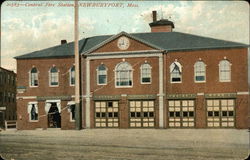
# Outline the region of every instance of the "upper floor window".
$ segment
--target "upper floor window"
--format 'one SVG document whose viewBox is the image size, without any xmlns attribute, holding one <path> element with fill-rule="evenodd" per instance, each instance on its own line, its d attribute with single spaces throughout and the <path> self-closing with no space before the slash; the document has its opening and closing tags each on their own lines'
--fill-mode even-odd
<svg viewBox="0 0 250 160">
<path fill-rule="evenodd" d="M 75 66 L 72 66 L 70 69 L 70 86 L 74 86 L 75 84 Z"/>
<path fill-rule="evenodd" d="M 50 86 L 58 86 L 59 84 L 59 79 L 58 75 L 59 77 L 58 70 L 55 66 L 51 68 L 49 74 Z"/>
<path fill-rule="evenodd" d="M 204 62 L 200 61 L 197 61 L 194 66 L 194 70 L 195 82 L 205 82 L 206 76 L 206 70 L 205 66 L 206 66 Z"/>
<path fill-rule="evenodd" d="M 145 63 L 141 65 L 141 83 L 151 83 L 151 69 L 152 67 L 147 63 Z"/>
<path fill-rule="evenodd" d="M 132 67 L 129 63 L 125 62 L 122 62 L 118 64 L 117 65 L 115 69 L 116 82 L 115 80 L 115 82 L 117 87 L 128 87 L 132 86 Z"/>
<path fill-rule="evenodd" d="M 30 86 L 33 87 L 38 86 L 38 72 L 36 68 L 35 67 L 31 69 L 30 74 Z"/>
<path fill-rule="evenodd" d="M 98 66 L 97 69 L 97 84 L 99 85 L 103 85 L 107 84 L 107 69 L 104 64 L 102 64 Z"/>
<path fill-rule="evenodd" d="M 182 67 L 180 63 L 176 61 L 174 62 L 170 65 L 170 72 L 171 82 L 174 83 L 180 83 L 182 80 Z"/>
<path fill-rule="evenodd" d="M 28 104 L 28 108 L 29 120 L 32 121 L 37 121 L 38 119 L 38 109 L 37 102 L 31 102 Z"/>
<path fill-rule="evenodd" d="M 221 62 L 220 60 L 219 67 L 219 78 L 220 82 L 230 82 L 231 80 L 231 65 L 229 61 L 227 60 L 222 60 Z"/>
</svg>

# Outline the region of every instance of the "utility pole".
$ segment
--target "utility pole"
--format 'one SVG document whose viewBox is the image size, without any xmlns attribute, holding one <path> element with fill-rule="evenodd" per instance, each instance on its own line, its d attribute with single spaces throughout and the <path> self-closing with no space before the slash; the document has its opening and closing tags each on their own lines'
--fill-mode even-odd
<svg viewBox="0 0 250 160">
<path fill-rule="evenodd" d="M 82 118 L 81 114 L 82 110 L 81 111 L 80 96 L 80 65 L 79 60 L 80 62 L 79 55 L 79 44 L 78 42 L 79 38 L 79 34 L 78 27 L 79 29 L 78 23 L 79 19 L 78 4 L 78 0 L 75 0 L 74 3 L 75 3 L 74 6 L 74 46 L 75 64 L 75 118 L 76 130 L 80 130 L 82 127 Z"/>
</svg>

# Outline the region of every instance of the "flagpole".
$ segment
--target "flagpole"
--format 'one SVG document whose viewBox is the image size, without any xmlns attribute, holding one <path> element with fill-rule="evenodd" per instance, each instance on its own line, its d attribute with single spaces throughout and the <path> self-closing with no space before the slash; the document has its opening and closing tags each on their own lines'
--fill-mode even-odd
<svg viewBox="0 0 250 160">
<path fill-rule="evenodd" d="M 81 113 L 80 96 L 80 74 L 79 51 L 79 46 L 78 42 L 79 38 L 78 23 L 79 19 L 78 6 L 78 0 L 75 0 L 74 3 L 75 3 L 74 6 L 74 46 L 75 64 L 75 118 L 76 130 L 80 130 L 82 128 L 81 123 Z"/>
</svg>

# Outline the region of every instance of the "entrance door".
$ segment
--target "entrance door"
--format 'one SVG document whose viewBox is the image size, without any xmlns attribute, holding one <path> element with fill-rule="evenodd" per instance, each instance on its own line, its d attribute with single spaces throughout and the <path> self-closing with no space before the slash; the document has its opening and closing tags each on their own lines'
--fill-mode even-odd
<svg viewBox="0 0 250 160">
<path fill-rule="evenodd" d="M 51 128 L 61 128 L 61 116 L 57 107 L 57 104 L 55 103 L 51 103 L 51 105 L 50 109 L 48 113 L 48 127 Z"/>
</svg>

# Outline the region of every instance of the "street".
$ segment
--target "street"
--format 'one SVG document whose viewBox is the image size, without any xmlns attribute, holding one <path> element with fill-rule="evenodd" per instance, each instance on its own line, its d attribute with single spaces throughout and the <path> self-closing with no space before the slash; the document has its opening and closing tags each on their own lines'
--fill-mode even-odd
<svg viewBox="0 0 250 160">
<path fill-rule="evenodd" d="M 247 130 L 225 129 L 89 129 L 77 131 L 78 130 L 65 130 L 50 129 L 46 130 L 20 131 L 13 130 L 0 131 L 0 154 L 7 160 L 13 159 L 18 160 L 82 160 L 176 160 L 182 159 L 189 160 L 197 159 L 200 160 L 230 160 L 243 160 L 249 153 L 249 136 Z"/>
</svg>

